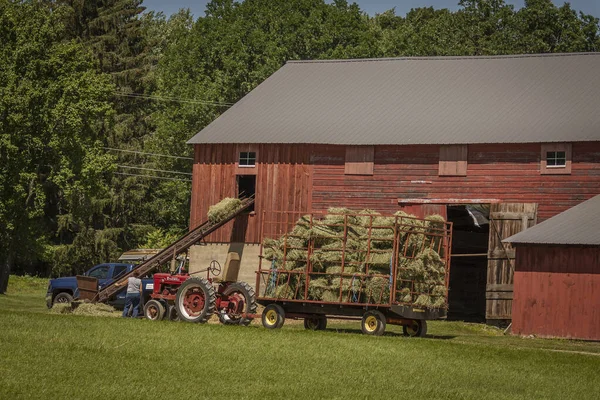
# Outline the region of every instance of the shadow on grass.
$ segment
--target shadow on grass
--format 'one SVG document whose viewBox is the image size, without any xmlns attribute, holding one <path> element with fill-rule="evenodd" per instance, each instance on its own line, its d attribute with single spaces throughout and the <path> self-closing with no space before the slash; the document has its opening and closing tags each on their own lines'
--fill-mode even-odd
<svg viewBox="0 0 600 400">
<path fill-rule="evenodd" d="M 348 334 L 364 335 L 361 329 L 343 328 L 328 328 L 324 330 L 327 332 L 333 332 L 337 333 Z M 446 340 L 451 340 L 456 338 L 458 336 L 450 335 L 426 335 L 425 339 Z M 390 337 L 408 337 L 404 335 L 405 334 L 390 331 L 386 331 L 383 336 Z"/>
</svg>

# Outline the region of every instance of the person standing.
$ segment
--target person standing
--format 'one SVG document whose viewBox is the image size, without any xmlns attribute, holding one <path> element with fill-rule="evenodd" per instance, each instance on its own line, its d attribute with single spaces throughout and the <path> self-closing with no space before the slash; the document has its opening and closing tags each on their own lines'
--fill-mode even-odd
<svg viewBox="0 0 600 400">
<path fill-rule="evenodd" d="M 140 278 L 134 277 L 130 277 L 125 281 L 119 282 L 114 285 L 118 287 L 127 285 L 126 299 L 122 317 L 126 318 L 131 308 L 133 307 L 132 314 L 132 318 L 138 317 L 140 304 L 142 289 L 142 282 Z"/>
</svg>

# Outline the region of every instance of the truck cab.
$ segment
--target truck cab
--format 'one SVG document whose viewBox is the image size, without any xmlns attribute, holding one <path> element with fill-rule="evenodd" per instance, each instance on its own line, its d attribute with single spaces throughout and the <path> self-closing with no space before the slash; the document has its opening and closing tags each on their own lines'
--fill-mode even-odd
<svg viewBox="0 0 600 400">
<path fill-rule="evenodd" d="M 76 276 L 70 277 L 63 277 L 50 280 L 46 296 L 46 303 L 49 309 L 56 303 L 69 303 L 79 297 Z M 133 269 L 136 264 L 116 263 L 105 263 L 94 266 L 82 275 L 98 279 L 98 288 L 100 289 Z M 113 299 L 107 303 L 114 307 L 120 309 L 124 308 L 126 291 L 125 289 L 117 293 Z M 152 279 L 142 279 L 144 295 L 147 290 L 152 291 Z"/>
</svg>

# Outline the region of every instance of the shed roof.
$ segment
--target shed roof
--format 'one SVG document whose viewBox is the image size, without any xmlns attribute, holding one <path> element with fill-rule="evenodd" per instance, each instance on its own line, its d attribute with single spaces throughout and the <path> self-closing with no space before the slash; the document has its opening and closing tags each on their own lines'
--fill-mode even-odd
<svg viewBox="0 0 600 400">
<path fill-rule="evenodd" d="M 505 242 L 529 244 L 561 244 L 584 245 L 600 245 L 600 194 L 543 222 L 504 240 Z"/>
<path fill-rule="evenodd" d="M 523 143 L 600 140 L 600 53 L 571 53 L 564 54 L 475 57 L 445 57 L 299 61 L 290 61 L 191 139 L 187 143 L 301 143 L 362 145 L 395 144 Z"/>
</svg>

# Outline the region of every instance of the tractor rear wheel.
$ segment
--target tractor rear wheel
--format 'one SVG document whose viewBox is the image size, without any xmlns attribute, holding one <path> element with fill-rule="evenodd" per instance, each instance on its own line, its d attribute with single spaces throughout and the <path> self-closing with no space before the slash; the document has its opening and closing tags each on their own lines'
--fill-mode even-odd
<svg viewBox="0 0 600 400">
<path fill-rule="evenodd" d="M 362 331 L 365 334 L 377 336 L 380 336 L 384 334 L 386 326 L 386 319 L 384 315 L 380 311 L 376 310 L 371 310 L 366 312 L 363 316 L 361 325 Z"/>
<path fill-rule="evenodd" d="M 155 321 L 162 320 L 165 315 L 165 308 L 163 304 L 157 300 L 153 299 L 146 302 L 144 306 L 144 314 L 147 319 Z"/>
<path fill-rule="evenodd" d="M 403 332 L 404 336 L 417 337 L 425 337 L 427 332 L 427 322 L 424 320 L 413 320 L 411 324 L 403 326 Z"/>
<path fill-rule="evenodd" d="M 315 316 L 317 317 L 305 318 L 304 321 L 304 325 L 305 329 L 312 330 L 325 330 L 327 325 L 327 321 L 326 317 L 322 316 Z"/>
<path fill-rule="evenodd" d="M 285 321 L 285 312 L 281 306 L 277 304 L 270 304 L 263 310 L 262 317 L 262 323 L 265 328 L 270 329 L 278 329 L 282 327 Z"/>
<path fill-rule="evenodd" d="M 252 314 L 256 313 L 257 306 L 255 293 L 251 286 L 244 282 L 234 282 L 236 283 L 229 284 L 223 292 L 223 296 L 229 299 L 236 300 L 239 302 L 243 302 L 243 308 L 242 312 L 248 314 Z M 235 313 L 233 310 L 221 309 L 218 312 L 220 322 L 224 324 L 243 325 L 248 326 L 251 322 L 253 318 L 242 317 L 239 313 Z"/>
<path fill-rule="evenodd" d="M 176 295 L 175 306 L 180 319 L 187 322 L 195 322 L 204 323 L 211 317 L 215 309 L 216 298 L 214 289 L 208 280 L 201 278 L 189 278 L 179 288 Z"/>
</svg>

